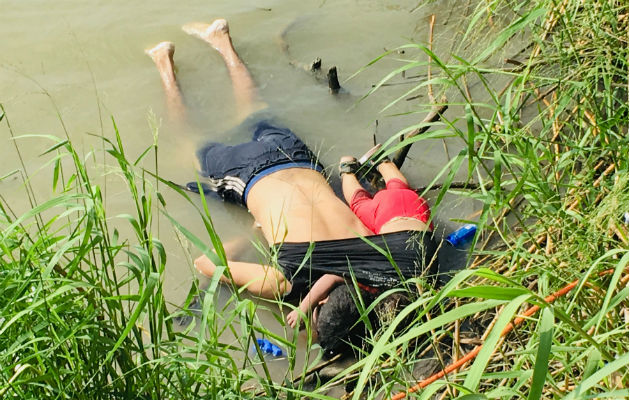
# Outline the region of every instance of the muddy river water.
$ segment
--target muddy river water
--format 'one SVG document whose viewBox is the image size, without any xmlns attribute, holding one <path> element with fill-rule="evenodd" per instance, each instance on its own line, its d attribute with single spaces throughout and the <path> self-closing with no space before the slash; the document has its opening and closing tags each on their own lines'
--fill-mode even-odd
<svg viewBox="0 0 630 400">
<path fill-rule="evenodd" d="M 15 135 L 43 134 L 64 137 L 64 128 L 89 165 L 94 178 L 105 190 L 109 216 L 130 212 L 126 185 L 114 171 L 114 160 L 103 155 L 103 144 L 94 134 L 113 138 L 112 118 L 120 131 L 127 155 L 138 156 L 153 140 L 157 130 L 159 175 L 180 184 L 194 180 L 193 150 L 203 140 L 228 140 L 222 134 L 234 125 L 235 113 L 230 83 L 222 59 L 209 46 L 185 34 L 180 27 L 190 21 L 209 22 L 220 16 L 228 19 L 235 46 L 260 87 L 261 95 L 278 115 L 319 154 L 323 164 L 335 167 L 342 154 L 360 155 L 372 146 L 373 134 L 382 142 L 404 127 L 420 121 L 426 112 L 396 117 L 391 115 L 418 111 L 418 103 L 427 102 L 426 96 L 401 103 L 383 113 L 383 107 L 412 87 L 403 77 L 392 80 L 404 84 L 390 86 L 355 104 L 380 79 L 407 60 L 418 56 L 412 52 L 391 54 L 348 81 L 346 79 L 385 51 L 410 42 L 427 42 L 430 13 L 437 16 L 434 45 L 446 57 L 455 44 L 470 4 L 458 1 L 429 2 L 396 0 L 327 0 L 305 1 L 268 0 L 198 1 L 175 2 L 163 0 L 142 3 L 117 0 L 3 1 L 0 21 L 0 87 L 0 99 Z M 184 130 L 168 121 L 158 72 L 143 50 L 165 39 L 174 42 L 178 78 L 185 97 L 192 128 Z M 169 253 L 164 288 L 168 302 L 174 305 L 182 303 L 196 274 L 190 260 L 201 252 L 179 239 L 166 219 L 160 218 L 159 236 Z M 403 170 L 413 185 L 420 186 L 429 182 L 448 160 L 445 143 L 451 157 L 463 147 L 455 138 L 419 142 L 412 150 Z M 17 141 L 39 202 L 50 197 L 52 169 L 41 154 L 53 143 L 44 139 L 24 138 Z M 213 221 L 224 241 L 251 236 L 253 221 L 245 209 L 209 199 Z M 352 96 L 336 98 L 309 74 L 290 65 L 290 59 L 306 63 L 320 56 L 325 68 L 336 64 L 342 85 Z M 450 231 L 461 224 L 453 219 L 471 216 L 477 207 L 455 195 L 449 195 L 435 212 L 438 232 Z M 195 234 L 207 238 L 195 210 L 178 195 L 162 187 L 170 214 Z M 0 181 L 0 191 L 18 214 L 28 209 L 19 173 Z M 5 123 L 0 124 L 0 177 L 21 167 Z M 283 31 L 290 53 L 283 52 L 277 40 Z M 269 329 L 280 331 L 279 323 L 269 316 Z M 152 155 L 143 166 L 154 171 Z"/>
</svg>

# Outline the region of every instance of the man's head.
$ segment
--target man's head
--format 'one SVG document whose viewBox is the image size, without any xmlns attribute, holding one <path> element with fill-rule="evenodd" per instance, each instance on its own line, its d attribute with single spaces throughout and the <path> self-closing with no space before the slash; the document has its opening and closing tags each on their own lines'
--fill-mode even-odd
<svg viewBox="0 0 630 400">
<path fill-rule="evenodd" d="M 316 324 L 320 344 L 324 351 L 324 357 L 329 358 L 338 353 L 343 353 L 351 351 L 352 345 L 361 346 L 362 339 L 365 337 L 366 331 L 365 323 L 359 322 L 360 317 L 360 313 L 357 307 L 353 296 L 354 290 L 345 285 L 339 285 L 330 292 L 328 300 L 319 308 Z M 361 290 L 360 293 L 364 300 L 364 304 L 369 304 L 372 300 L 372 295 L 365 291 Z"/>
<path fill-rule="evenodd" d="M 320 344 L 324 352 L 324 357 L 329 358 L 338 353 L 346 353 L 351 352 L 353 347 L 364 347 L 366 343 L 364 339 L 368 333 L 365 325 L 360 319 L 360 313 L 356 303 L 357 292 L 347 285 L 338 285 L 329 295 L 327 302 L 320 306 L 317 315 L 315 322 Z M 400 291 L 387 296 L 374 306 L 373 311 L 367 316 L 374 332 L 381 326 L 389 326 L 401 310 L 410 304 L 409 293 Z M 360 288 L 359 293 L 366 307 L 372 304 L 382 292 L 378 291 L 370 292 Z M 409 325 L 414 315 L 410 315 L 397 325 L 402 328 Z"/>
</svg>

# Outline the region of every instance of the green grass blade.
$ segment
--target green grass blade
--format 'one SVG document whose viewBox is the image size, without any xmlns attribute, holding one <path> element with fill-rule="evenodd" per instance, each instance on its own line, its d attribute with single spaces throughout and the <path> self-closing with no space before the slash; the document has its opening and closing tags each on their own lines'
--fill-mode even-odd
<svg viewBox="0 0 630 400">
<path fill-rule="evenodd" d="M 461 289 L 457 289 L 448 293 L 448 297 L 472 297 L 488 299 L 507 300 L 512 300 L 521 295 L 530 295 L 531 293 L 527 288 L 507 288 L 495 286 L 482 285 Z"/>
<path fill-rule="evenodd" d="M 183 233 L 187 239 L 207 256 L 214 264 L 218 266 L 223 265 L 223 261 L 206 245 L 204 241 L 199 238 L 182 225 L 166 212 L 163 213 L 179 231 Z"/>
<path fill-rule="evenodd" d="M 476 392 L 480 381 L 483 375 L 485 369 L 490 359 L 501 336 L 502 331 L 512 319 L 514 315 L 522 304 L 530 298 L 531 294 L 523 294 L 513 300 L 505 306 L 491 332 L 485 341 L 474 363 L 470 369 L 467 375 L 463 385 L 473 392 Z"/>
<path fill-rule="evenodd" d="M 608 305 L 611 299 L 617 288 L 617 285 L 622 274 L 627 267 L 629 259 L 630 253 L 626 252 L 619 262 L 618 262 L 612 277 L 605 297 L 602 303 L 600 312 L 595 327 L 595 332 L 597 332 L 602 321 L 607 311 Z"/>
<path fill-rule="evenodd" d="M 80 193 L 73 194 L 63 194 L 36 206 L 16 219 L 13 223 L 4 228 L 2 232 L 2 239 L 12 234 L 14 229 L 23 222 L 41 213 L 46 210 L 60 206 L 67 205 L 74 205 L 73 200 L 89 200 L 90 198 L 88 195 Z"/>
<path fill-rule="evenodd" d="M 602 368 L 589 377 L 580 382 L 576 388 L 561 400 L 570 400 L 582 398 L 587 394 L 590 389 L 594 387 L 605 378 L 621 368 L 627 367 L 629 363 L 629 354 L 625 353 L 614 360 L 608 363 Z"/>
<path fill-rule="evenodd" d="M 531 386 L 529 391 L 528 400 L 537 400 L 541 398 L 545 382 L 549 367 L 548 362 L 550 357 L 553 334 L 553 329 L 554 319 L 552 310 L 548 308 L 545 308 L 542 313 L 538 330 L 540 337 L 540 341 L 537 352 Z"/>
<path fill-rule="evenodd" d="M 153 294 L 153 290 L 159 281 L 159 273 L 151 272 L 148 278 L 140 299 L 129 319 L 124 329 L 120 335 L 117 341 L 107 354 L 105 358 L 101 363 L 101 367 L 107 364 L 114 354 L 126 339 L 131 331 L 135 326 L 137 320 L 144 309 L 148 301 Z"/>
<path fill-rule="evenodd" d="M 526 26 L 532 23 L 546 13 L 545 9 L 541 7 L 533 10 L 524 15 L 501 32 L 497 37 L 480 55 L 473 59 L 472 64 L 478 64 L 486 59 L 495 52 L 506 44 L 511 37 L 518 32 L 522 31 Z"/>
</svg>

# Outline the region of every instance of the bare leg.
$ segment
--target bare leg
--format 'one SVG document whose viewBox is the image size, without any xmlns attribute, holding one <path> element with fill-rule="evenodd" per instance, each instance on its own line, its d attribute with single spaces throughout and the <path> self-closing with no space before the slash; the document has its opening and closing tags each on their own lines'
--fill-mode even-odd
<svg viewBox="0 0 630 400">
<path fill-rule="evenodd" d="M 341 176 L 342 184 L 342 188 L 343 194 L 347 204 L 350 204 L 353 196 L 357 189 L 364 189 L 360 183 L 355 174 L 349 173 L 343 173 Z M 349 156 L 344 156 L 340 158 L 340 162 L 352 161 L 356 158 Z"/>
<path fill-rule="evenodd" d="M 158 68 L 164 89 L 166 93 L 168 110 L 171 118 L 180 122 L 185 120 L 186 115 L 181 92 L 176 79 L 174 71 L 174 63 L 173 61 L 174 47 L 173 43 L 165 41 L 160 43 L 153 47 L 145 50 L 145 53 L 150 56 Z"/>
<path fill-rule="evenodd" d="M 229 34 L 229 27 L 226 19 L 217 19 L 212 24 L 198 23 L 188 23 L 181 28 L 188 34 L 198 37 L 208 43 L 221 54 L 224 60 L 229 72 L 237 105 L 238 114 L 241 119 L 252 113 L 265 107 L 266 105 L 258 99 L 256 87 L 254 82 L 247 68 L 234 49 L 231 38 Z"/>
<path fill-rule="evenodd" d="M 408 185 L 408 181 L 394 163 L 390 161 L 384 161 L 378 165 L 377 169 L 382 176 L 386 183 L 392 179 L 398 179 Z"/>
</svg>

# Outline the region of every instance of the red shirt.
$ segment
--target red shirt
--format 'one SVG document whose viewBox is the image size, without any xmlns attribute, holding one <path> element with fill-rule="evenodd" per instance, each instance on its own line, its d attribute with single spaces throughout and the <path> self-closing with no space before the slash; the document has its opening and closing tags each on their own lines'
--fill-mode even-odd
<svg viewBox="0 0 630 400">
<path fill-rule="evenodd" d="M 430 217 L 430 210 L 427 202 L 406 184 L 402 181 L 398 179 L 392 179 L 387 182 L 386 189 L 379 191 L 372 197 L 369 192 L 363 189 L 358 189 L 353 195 L 350 207 L 355 214 L 359 217 L 363 224 L 375 233 L 379 233 L 382 226 L 394 218 L 399 217 L 411 217 L 427 223 Z M 431 223 L 430 229 L 433 230 L 433 224 Z"/>
</svg>

